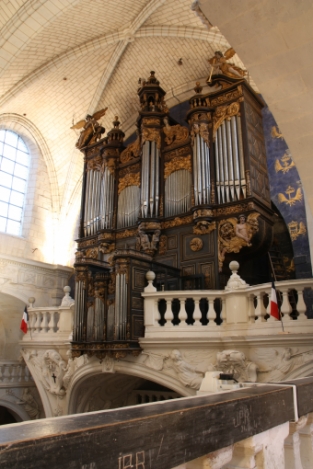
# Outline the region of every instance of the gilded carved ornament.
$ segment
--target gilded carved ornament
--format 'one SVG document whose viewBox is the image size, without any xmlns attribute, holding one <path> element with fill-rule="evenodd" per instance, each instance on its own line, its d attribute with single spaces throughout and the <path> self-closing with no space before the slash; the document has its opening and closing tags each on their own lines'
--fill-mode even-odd
<svg viewBox="0 0 313 469">
<path fill-rule="evenodd" d="M 108 243 L 102 242 L 99 247 L 99 252 L 102 252 L 100 253 L 105 254 L 113 252 L 115 249 L 115 243 Z"/>
<path fill-rule="evenodd" d="M 166 235 L 162 235 L 160 236 L 159 247 L 159 253 L 160 255 L 164 255 L 167 251 L 167 237 Z"/>
<path fill-rule="evenodd" d="M 240 110 L 240 105 L 238 102 L 234 102 L 227 106 L 221 106 L 216 109 L 213 119 L 213 132 L 215 136 L 215 134 L 218 128 L 223 122 L 225 119 L 230 118 L 238 114 Z"/>
<path fill-rule="evenodd" d="M 102 157 L 100 156 L 98 156 L 94 158 L 87 161 L 87 171 L 93 170 L 96 171 L 101 171 L 102 167 Z"/>
<path fill-rule="evenodd" d="M 237 89 L 230 91 L 224 94 L 214 98 L 212 98 L 211 103 L 212 106 L 215 106 L 223 104 L 231 100 L 236 99 L 242 96 L 243 92 L 242 91 L 242 86 L 238 85 Z"/>
<path fill-rule="evenodd" d="M 189 132 L 187 128 L 183 126 L 179 125 L 170 126 L 167 118 L 164 118 L 165 127 L 163 127 L 163 131 L 165 135 L 165 143 L 168 145 L 179 143 L 184 141 L 188 139 L 189 137 Z"/>
<path fill-rule="evenodd" d="M 203 247 L 203 242 L 201 238 L 194 238 L 190 241 L 189 246 L 190 244 L 190 249 L 194 252 L 200 251 Z"/>
<path fill-rule="evenodd" d="M 144 117 L 142 122 L 145 127 L 145 125 L 152 126 L 159 126 L 160 124 L 160 120 L 159 118 L 151 117 L 146 117 L 145 119 Z"/>
<path fill-rule="evenodd" d="M 162 229 L 164 229 L 174 227 L 191 223 L 193 219 L 194 218 L 190 215 L 191 216 L 181 217 L 177 217 L 173 220 L 162 222 L 161 225 Z"/>
<path fill-rule="evenodd" d="M 207 81 L 210 83 L 212 80 L 212 76 L 213 72 L 221 73 L 227 77 L 239 79 L 243 79 L 247 73 L 246 71 L 239 67 L 229 62 L 228 62 L 236 53 L 233 48 L 229 48 L 224 54 L 220 51 L 216 51 L 213 57 L 207 60 L 211 66 L 210 76 Z"/>
<path fill-rule="evenodd" d="M 146 141 L 155 141 L 157 145 L 157 148 L 160 149 L 161 147 L 161 134 L 159 129 L 156 129 L 144 127 L 142 129 L 142 146 L 145 142 Z"/>
<path fill-rule="evenodd" d="M 136 229 L 128 230 L 130 229 L 126 229 L 122 231 L 116 233 L 116 239 L 121 239 L 135 236 L 137 232 L 137 230 Z"/>
<path fill-rule="evenodd" d="M 132 186 L 136 186 L 140 187 L 140 173 L 128 173 L 123 177 L 119 179 L 118 190 L 118 195 L 127 187 Z"/>
<path fill-rule="evenodd" d="M 193 233 L 196 234 L 200 235 L 212 233 L 211 232 L 216 229 L 216 222 L 209 222 L 205 220 L 199 220 L 193 228 Z"/>
<path fill-rule="evenodd" d="M 172 161 L 166 162 L 165 161 L 164 170 L 164 178 L 166 179 L 174 172 L 178 170 L 184 169 L 190 172 L 192 172 L 191 156 L 189 154 L 188 157 L 176 157 L 171 160 Z"/>
<path fill-rule="evenodd" d="M 121 153 L 120 158 L 120 162 L 122 163 L 126 163 L 140 156 L 141 147 L 140 146 L 140 137 L 138 136 L 135 142 L 132 143 L 128 145 L 126 149 Z"/>
<path fill-rule="evenodd" d="M 97 121 L 106 114 L 107 107 L 93 114 L 92 116 L 88 114 L 85 119 L 80 121 L 71 127 L 71 129 L 82 129 L 79 137 L 76 143 L 76 148 L 81 149 L 90 144 L 97 142 L 101 138 L 101 134 L 105 132 L 105 128 L 100 125 Z"/>
<path fill-rule="evenodd" d="M 104 167 L 108 169 L 110 173 L 110 174 L 114 174 L 116 165 L 116 160 L 113 158 L 108 158 L 108 159 L 104 161 Z"/>
<path fill-rule="evenodd" d="M 257 233 L 259 229 L 258 218 L 260 214 L 255 212 L 248 215 L 247 220 L 244 215 L 239 215 L 239 219 L 233 218 L 226 219 L 219 222 L 218 237 L 218 248 L 219 270 L 222 270 L 224 260 L 227 253 L 237 253 L 244 247 L 252 247 L 251 240 L 255 233 Z"/>
</svg>

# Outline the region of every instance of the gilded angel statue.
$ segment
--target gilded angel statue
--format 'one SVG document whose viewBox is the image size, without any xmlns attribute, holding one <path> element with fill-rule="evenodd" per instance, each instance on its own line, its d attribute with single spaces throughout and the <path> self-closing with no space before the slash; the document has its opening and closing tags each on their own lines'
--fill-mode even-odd
<svg viewBox="0 0 313 469">
<path fill-rule="evenodd" d="M 85 119 L 80 121 L 71 127 L 71 129 L 79 129 L 83 128 L 76 144 L 76 148 L 80 149 L 86 146 L 86 145 L 94 143 L 100 139 L 101 135 L 105 132 L 105 128 L 97 122 L 99 119 L 105 115 L 107 108 L 106 108 L 99 111 L 95 112 L 92 116 L 88 114 Z"/>
<path fill-rule="evenodd" d="M 245 76 L 247 72 L 234 64 L 228 63 L 228 60 L 232 58 L 236 53 L 233 48 L 229 48 L 224 54 L 220 51 L 215 52 L 213 57 L 208 60 L 211 65 L 211 72 L 209 77 L 207 81 L 211 82 L 212 75 L 214 70 L 220 71 L 220 72 L 228 77 L 233 78 L 241 79 Z"/>
</svg>

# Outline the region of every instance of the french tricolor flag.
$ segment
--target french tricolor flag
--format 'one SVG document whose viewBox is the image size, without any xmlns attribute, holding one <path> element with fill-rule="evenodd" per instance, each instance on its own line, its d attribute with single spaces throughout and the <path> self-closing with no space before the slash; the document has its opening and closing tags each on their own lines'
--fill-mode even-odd
<svg viewBox="0 0 313 469">
<path fill-rule="evenodd" d="M 270 315 L 277 319 L 277 320 L 281 320 L 278 304 L 277 299 L 276 289 L 273 281 L 272 283 L 271 291 L 270 304 Z"/>
<path fill-rule="evenodd" d="M 26 334 L 28 330 L 28 316 L 27 307 L 25 306 L 20 327 L 21 330 Z"/>
</svg>

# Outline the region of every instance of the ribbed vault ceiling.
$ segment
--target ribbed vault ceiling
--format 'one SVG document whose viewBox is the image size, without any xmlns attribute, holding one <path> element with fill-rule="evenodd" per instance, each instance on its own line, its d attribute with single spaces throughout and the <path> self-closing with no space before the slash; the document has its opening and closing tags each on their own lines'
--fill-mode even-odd
<svg viewBox="0 0 313 469">
<path fill-rule="evenodd" d="M 209 72 L 207 60 L 218 49 L 224 51 L 230 46 L 217 28 L 208 29 L 192 8 L 192 0 L 92 0 L 45 0 L 9 1 L 1 0 L 0 4 L 1 16 L 0 87 L 0 114 L 19 114 L 32 122 L 43 136 L 49 148 L 55 168 L 61 207 L 65 208 L 79 179 L 82 167 L 82 158 L 75 149 L 76 133 L 69 128 L 75 122 L 103 107 L 109 108 L 101 123 L 110 131 L 113 116 L 118 115 L 121 121 L 123 130 L 128 134 L 132 131 L 138 108 L 137 91 L 138 77 L 148 77 L 150 70 L 154 69 L 157 76 L 171 101 L 170 106 L 179 102 L 181 94 L 192 87 L 196 79 L 205 79 Z M 181 67 L 177 62 L 181 57 L 184 61 Z"/>
</svg>

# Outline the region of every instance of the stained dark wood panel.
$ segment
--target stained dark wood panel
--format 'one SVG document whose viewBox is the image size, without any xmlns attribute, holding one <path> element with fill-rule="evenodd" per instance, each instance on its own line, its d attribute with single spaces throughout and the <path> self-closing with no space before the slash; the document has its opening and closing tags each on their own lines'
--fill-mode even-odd
<svg viewBox="0 0 313 469">
<path fill-rule="evenodd" d="M 246 388 L 233 392 L 201 397 L 186 398 L 120 409 L 12 425 L 0 429 L 0 465 L 2 469 L 40 469 L 86 468 L 125 469 L 129 467 L 163 469 L 170 469 L 186 461 L 191 460 L 293 419 L 294 415 L 292 387 L 270 386 L 266 385 L 254 388 Z M 289 383 L 296 384 L 298 391 L 299 412 L 300 416 L 313 410 L 313 400 L 309 391 L 313 384 L 313 378 L 307 378 Z"/>
</svg>

